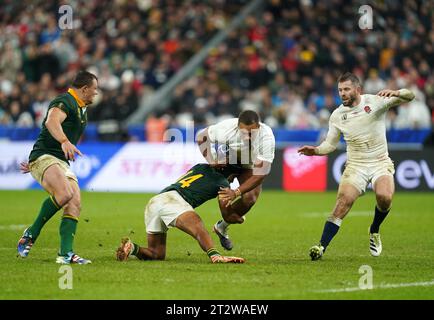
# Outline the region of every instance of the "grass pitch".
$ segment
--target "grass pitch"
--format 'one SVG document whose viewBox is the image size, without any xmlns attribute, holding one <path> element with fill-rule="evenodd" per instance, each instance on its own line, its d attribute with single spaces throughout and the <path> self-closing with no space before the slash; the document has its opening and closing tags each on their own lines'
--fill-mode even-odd
<svg viewBox="0 0 434 320">
<path fill-rule="evenodd" d="M 83 207 L 75 243 L 75 251 L 81 256 L 92 259 L 92 265 L 73 266 L 73 290 L 59 290 L 59 265 L 54 263 L 59 242 L 59 213 L 46 225 L 27 259 L 16 258 L 16 243 L 25 227 L 33 222 L 42 201 L 48 196 L 42 191 L 0 191 L 0 299 L 234 299 L 434 299 L 433 245 L 434 241 L 434 195 L 427 193 L 396 193 L 392 211 L 382 227 L 383 255 L 377 258 L 370 256 L 368 246 L 368 227 L 372 220 L 375 200 L 372 192 L 358 199 L 322 260 L 311 262 L 307 250 L 319 240 L 326 217 L 334 205 L 335 193 L 288 193 L 277 191 L 265 191 L 247 217 L 245 224 L 231 226 L 230 232 L 235 248 L 228 254 L 245 257 L 247 261 L 244 265 L 212 265 L 194 239 L 176 229 L 169 230 L 166 261 L 140 261 L 134 258 L 124 263 L 115 260 L 114 253 L 122 236 L 129 235 L 137 243 L 146 244 L 142 210 L 151 194 L 103 193 L 82 192 Z M 220 218 L 217 201 L 213 200 L 197 209 L 208 229 Z M 370 290 L 359 290 L 359 267 L 367 264 L 372 270 L 374 288 Z M 216 247 L 220 248 L 217 237 L 212 234 Z"/>
</svg>

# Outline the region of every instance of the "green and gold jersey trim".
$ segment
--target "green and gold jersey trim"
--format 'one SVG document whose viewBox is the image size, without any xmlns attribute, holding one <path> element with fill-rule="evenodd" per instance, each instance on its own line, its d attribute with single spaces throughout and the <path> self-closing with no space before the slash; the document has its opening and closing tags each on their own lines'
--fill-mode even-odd
<svg viewBox="0 0 434 320">
<path fill-rule="evenodd" d="M 67 92 L 71 95 L 73 96 L 80 108 L 82 108 L 86 106 L 85 102 L 79 98 L 76 92 L 73 88 L 69 88 Z"/>
</svg>

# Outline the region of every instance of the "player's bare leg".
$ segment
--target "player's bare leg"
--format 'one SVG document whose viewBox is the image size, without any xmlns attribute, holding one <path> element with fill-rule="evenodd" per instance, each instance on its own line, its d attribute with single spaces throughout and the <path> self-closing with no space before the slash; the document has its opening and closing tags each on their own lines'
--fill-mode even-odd
<svg viewBox="0 0 434 320">
<path fill-rule="evenodd" d="M 66 204 L 63 208 L 63 215 L 66 216 L 70 216 L 76 218 L 74 219 L 79 219 L 81 211 L 81 197 L 80 190 L 78 184 L 75 180 L 67 178 L 68 184 L 71 191 L 72 189 L 72 198 Z"/>
<path fill-rule="evenodd" d="M 137 244 L 134 243 L 127 237 L 122 238 L 121 243 L 116 252 L 116 259 L 120 261 L 126 261 L 130 255 L 134 255 L 141 260 L 164 260 L 166 253 L 166 247 L 167 233 L 163 233 L 153 234 L 148 233 L 147 236 L 148 247 L 141 247 Z"/>
<path fill-rule="evenodd" d="M 73 196 L 63 208 L 64 210 L 59 230 L 60 238 L 61 238 L 60 249 L 56 262 L 62 264 L 88 264 L 92 262 L 79 256 L 73 251 L 73 244 L 81 210 L 81 199 L 80 190 L 78 184 L 75 180 L 67 178 L 68 184 L 73 193 Z"/>
<path fill-rule="evenodd" d="M 201 218 L 194 211 L 190 211 L 182 214 L 176 219 L 176 227 L 181 230 L 187 233 L 197 240 L 200 246 L 204 252 L 206 252 L 210 259 L 214 263 L 225 263 L 229 262 L 236 263 L 243 263 L 245 259 L 236 257 L 227 257 L 223 256 L 219 253 L 215 247 L 212 239 L 205 227 Z"/>
<path fill-rule="evenodd" d="M 176 227 L 190 235 L 197 240 L 200 246 L 207 254 L 213 263 L 222 262 L 243 263 L 245 259 L 234 257 L 227 257 L 221 256 L 219 252 L 215 249 L 212 239 L 205 228 L 201 219 L 195 212 L 190 211 L 184 213 L 177 217 L 176 222 Z M 116 256 L 118 260 L 123 261 L 127 260 L 130 254 L 134 255 L 141 260 L 164 260 L 166 252 L 166 243 L 167 233 L 162 233 L 160 234 L 148 234 L 148 247 L 145 248 L 133 243 L 127 238 L 123 238 L 120 246 L 117 251 Z"/>
<path fill-rule="evenodd" d="M 69 182 L 65 174 L 57 164 L 55 164 L 47 168 L 43 176 L 42 187 L 50 194 L 54 197 L 58 205 L 61 207 L 65 206 L 74 196 L 74 191 Z"/>
<path fill-rule="evenodd" d="M 370 241 L 369 246 L 371 255 L 375 256 L 379 256 L 382 251 L 382 244 L 379 231 L 381 223 L 383 222 L 390 211 L 393 196 L 395 188 L 394 183 L 393 177 L 389 175 L 385 175 L 379 177 L 375 182 L 373 188 L 376 195 L 376 202 L 375 213 L 374 218 L 369 230 L 370 236 Z"/>
<path fill-rule="evenodd" d="M 142 247 L 134 243 L 128 238 L 126 237 L 121 240 L 121 246 L 117 249 L 116 256 L 117 260 L 122 261 L 127 260 L 130 255 L 134 255 L 141 260 L 164 260 L 166 253 L 166 247 L 167 233 L 158 233 L 154 234 L 148 233 L 147 236 L 147 247 Z"/>
<path fill-rule="evenodd" d="M 202 250 L 206 252 L 210 249 L 214 247 L 214 244 L 201 219 L 195 212 L 191 211 L 181 214 L 176 220 L 176 227 L 190 235 L 197 240 Z"/>
<path fill-rule="evenodd" d="M 337 233 L 340 227 L 343 218 L 347 215 L 353 204 L 360 195 L 360 192 L 357 188 L 350 184 L 345 183 L 340 185 L 335 206 L 331 216 L 327 220 L 324 227 L 321 239 L 319 244 L 311 247 L 309 253 L 312 260 L 317 260 L 322 257 L 327 247 L 333 238 Z"/>
<path fill-rule="evenodd" d="M 375 182 L 374 187 L 374 191 L 376 195 L 377 207 L 383 212 L 390 209 L 395 189 L 394 181 L 392 176 L 385 175 L 378 178 Z"/>
<path fill-rule="evenodd" d="M 166 255 L 166 247 L 167 233 L 161 233 L 159 234 L 147 234 L 148 247 L 146 248 L 140 247 L 136 255 L 140 260 L 164 260 Z"/>
<path fill-rule="evenodd" d="M 42 205 L 38 216 L 31 226 L 24 231 L 23 235 L 19 240 L 17 248 L 18 252 L 21 257 L 27 257 L 32 246 L 38 237 L 44 225 L 63 207 L 73 198 L 73 190 L 69 184 L 68 180 L 65 175 L 57 163 L 47 168 L 44 173 L 41 186 L 50 194 L 50 197 L 45 200 Z"/>
<path fill-rule="evenodd" d="M 354 186 L 350 184 L 341 184 L 338 190 L 337 198 L 335 207 L 332 213 L 331 218 L 338 219 L 343 219 L 347 215 L 351 208 L 354 203 L 360 195 L 360 191 Z"/>
<path fill-rule="evenodd" d="M 244 215 L 251 209 L 256 202 L 259 196 L 262 189 L 262 185 L 260 185 L 252 190 L 242 195 L 240 199 L 237 200 L 230 205 L 226 207 L 226 202 L 219 200 L 219 205 L 222 216 L 223 219 L 217 222 L 213 227 L 214 231 L 218 236 L 221 244 L 224 249 L 229 250 L 233 249 L 233 244 L 229 237 L 227 232 L 230 224 L 239 224 L 244 223 L 245 219 Z M 240 184 L 247 180 L 252 174 L 251 170 L 244 172 L 237 178 Z"/>
</svg>

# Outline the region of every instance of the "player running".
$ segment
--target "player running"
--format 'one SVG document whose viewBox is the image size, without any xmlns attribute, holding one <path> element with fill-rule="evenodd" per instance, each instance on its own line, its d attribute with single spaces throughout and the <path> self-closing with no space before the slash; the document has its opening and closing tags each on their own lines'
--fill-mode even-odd
<svg viewBox="0 0 434 320">
<path fill-rule="evenodd" d="M 369 248 L 372 256 L 379 256 L 382 251 L 382 244 L 379 231 L 380 226 L 390 211 L 394 189 L 394 165 L 388 154 L 386 135 L 385 116 L 389 108 L 414 100 L 414 95 L 409 89 L 393 90 L 382 90 L 377 95 L 361 94 L 361 85 L 359 79 L 351 73 L 344 73 L 338 80 L 338 90 L 343 103 L 332 114 L 329 121 L 329 129 L 326 139 L 318 146 L 303 146 L 297 151 L 301 154 L 309 156 L 316 155 L 325 155 L 335 151 L 342 132 L 347 145 L 347 162 L 339 186 L 336 204 L 332 214 L 326 221 L 320 243 L 310 248 L 310 256 L 313 261 L 321 258 L 330 242 L 339 230 L 343 219 L 348 213 L 356 199 L 365 192 L 367 186 L 371 181 L 376 197 L 375 215 L 369 230 L 370 237 Z"/>
<path fill-rule="evenodd" d="M 29 157 L 29 163 L 21 163 L 21 170 L 25 173 L 29 172 L 50 195 L 42 204 L 39 214 L 31 226 L 25 230 L 23 235 L 19 240 L 17 248 L 19 256 L 24 258 L 28 256 L 30 250 L 40 234 L 43 227 L 59 210 L 64 209 L 59 229 L 60 237 L 60 248 L 56 262 L 62 264 L 87 264 L 92 261 L 80 257 L 72 250 L 81 208 L 80 190 L 77 177 L 70 169 L 68 160 L 75 161 L 75 154 L 82 154 L 75 146 L 78 142 L 87 124 L 87 116 L 86 109 L 92 102 L 97 93 L 97 77 L 86 71 L 81 71 L 77 75 L 70 89 L 65 93 L 56 97 L 49 105 L 46 117 L 43 122 L 41 131 Z"/>
<path fill-rule="evenodd" d="M 197 135 L 197 139 L 201 152 L 210 164 L 218 164 L 214 146 L 218 146 L 217 152 L 226 151 L 229 156 L 229 163 L 226 168 L 233 173 L 233 177 L 237 177 L 240 185 L 235 191 L 227 187 L 219 192 L 219 205 L 223 219 L 217 222 L 213 228 L 220 240 L 221 245 L 227 250 L 231 250 L 234 246 L 227 233 L 229 224 L 243 223 L 245 215 L 256 202 L 259 196 L 264 179 L 269 174 L 274 157 L 275 147 L 275 139 L 271 128 L 260 121 L 259 116 L 255 111 L 247 110 L 240 113 L 238 118 L 229 119 L 208 127 Z"/>
<path fill-rule="evenodd" d="M 122 261 L 126 261 L 131 254 L 142 260 L 164 260 L 166 253 L 166 244 L 167 232 L 169 227 L 175 227 L 185 232 L 195 238 L 198 242 L 203 251 L 205 251 L 212 263 L 244 263 L 244 258 L 222 256 L 215 247 L 213 242 L 200 217 L 193 209 L 197 207 L 209 200 L 216 197 L 220 188 L 229 188 L 229 183 L 226 177 L 225 169 L 218 166 L 213 167 L 207 164 L 198 164 L 194 166 L 176 182 L 167 187 L 149 201 L 145 209 L 145 220 L 148 244 L 148 247 L 141 247 L 137 244 L 133 243 L 129 238 L 122 238 L 120 247 L 117 249 L 116 256 L 117 260 Z"/>
</svg>

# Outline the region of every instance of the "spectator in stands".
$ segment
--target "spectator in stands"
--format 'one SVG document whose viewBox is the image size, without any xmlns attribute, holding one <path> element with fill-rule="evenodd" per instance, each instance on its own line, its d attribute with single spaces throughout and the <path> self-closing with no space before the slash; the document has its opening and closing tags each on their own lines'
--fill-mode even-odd
<svg viewBox="0 0 434 320">
<path fill-rule="evenodd" d="M 156 113 L 151 113 L 149 117 L 147 119 L 145 128 L 146 130 L 146 141 L 151 142 L 163 142 L 165 137 L 165 133 L 168 127 L 169 121 L 168 117 L 160 113 L 154 114 Z"/>
<path fill-rule="evenodd" d="M 384 89 L 386 86 L 386 82 L 379 77 L 378 72 L 376 69 L 370 69 L 369 72 L 369 76 L 367 80 L 365 82 L 363 86 L 363 92 L 367 94 L 376 94 L 380 91 Z"/>
<path fill-rule="evenodd" d="M 16 81 L 16 76 L 18 72 L 22 66 L 22 59 L 20 50 L 10 41 L 9 41 L 4 44 L 4 48 L 0 50 L 0 72 L 4 78 L 12 82 Z"/>
<path fill-rule="evenodd" d="M 360 5 L 358 1 L 282 1 L 268 0 L 263 7 L 246 18 L 241 27 L 231 32 L 225 40 L 211 51 L 201 67 L 188 79 L 174 88 L 172 101 L 166 112 L 171 118 L 171 125 L 185 125 L 187 120 L 194 120 L 206 125 L 237 114 L 246 107 L 256 109 L 268 124 L 276 127 L 297 128 L 327 127 L 327 115 L 340 104 L 335 85 L 337 75 L 349 70 L 364 80 L 365 93 L 375 93 L 386 87 L 416 86 L 425 97 L 388 114 L 389 127 L 403 128 L 428 127 L 434 119 L 434 26 L 434 2 L 423 1 L 416 5 L 410 0 L 403 1 L 398 5 L 392 1 L 379 2 L 372 5 L 378 19 L 373 30 L 360 30 L 354 27 L 354 13 Z M 18 100 L 21 112 L 30 112 L 36 126 L 41 122 L 39 115 L 43 109 L 45 100 L 65 89 L 77 69 L 93 67 L 100 80 L 102 103 L 88 114 L 91 121 L 113 120 L 119 122 L 124 120 L 138 108 L 144 92 L 148 95 L 162 86 L 220 30 L 224 29 L 247 1 L 137 1 L 89 1 L 73 5 L 75 30 L 59 30 L 51 9 L 53 1 L 35 0 L 34 6 L 11 5 L 15 10 L 6 10 L 6 6 L 0 6 L 0 89 L 3 95 L 2 104 L 3 119 L 11 118 L 11 103 Z M 130 78 L 132 85 L 125 85 L 124 77 Z"/>
<path fill-rule="evenodd" d="M 22 111 L 22 107 L 19 101 L 15 100 L 10 104 L 10 120 L 9 125 L 12 125 L 18 127 L 33 127 L 33 119 L 31 115 L 28 111 Z"/>
<path fill-rule="evenodd" d="M 143 93 L 148 91 L 142 89 L 143 84 L 155 90 L 166 83 L 174 73 L 182 67 L 212 36 L 225 27 L 232 16 L 240 11 L 243 1 L 206 1 L 202 2 L 180 1 L 116 1 L 112 2 L 98 1 L 80 2 L 80 5 L 72 3 L 74 14 L 74 30 L 59 30 L 57 18 L 52 14 L 56 1 L 34 0 L 31 6 L 25 6 L 16 1 L 0 7 L 0 87 L 6 99 L 2 105 L 2 119 L 16 119 L 17 115 L 10 112 L 29 112 L 37 126 L 41 124 L 40 114 L 44 114 L 45 100 L 65 89 L 78 69 L 95 68 L 100 80 L 102 102 L 111 110 L 107 113 L 95 110 L 89 114 L 91 121 L 97 121 L 111 118 L 117 121 L 123 121 L 137 109 Z M 20 72 L 24 75 L 25 83 L 21 83 L 16 93 L 15 83 Z M 26 96 L 24 103 L 17 100 L 16 96 Z M 121 79 L 127 70 L 128 82 Z M 46 74 L 51 78 L 47 87 Z M 30 104 L 30 111 L 25 111 Z"/>
<path fill-rule="evenodd" d="M 433 68 L 432 62 L 428 63 L 427 57 L 434 52 L 434 48 L 428 37 L 434 38 L 433 16 L 428 13 L 434 5 L 425 3 L 419 7 L 411 5 L 410 1 L 405 1 L 402 6 L 396 7 L 389 3 L 376 5 L 375 9 L 388 19 L 388 24 L 369 32 L 354 30 L 348 26 L 352 6 L 346 6 L 342 15 L 338 16 L 330 7 L 343 4 L 343 0 L 330 3 L 293 3 L 277 1 L 269 1 L 263 13 L 253 15 L 247 18 L 243 26 L 229 35 L 228 39 L 216 50 L 211 52 L 204 66 L 205 74 L 217 73 L 225 79 L 230 79 L 231 92 L 241 93 L 235 101 L 240 101 L 234 114 L 247 107 L 260 111 L 264 116 L 265 121 L 273 126 L 282 126 L 290 128 L 312 128 L 328 126 L 327 117 L 340 102 L 335 85 L 337 74 L 348 69 L 352 71 L 365 81 L 363 91 L 375 94 L 386 86 L 386 80 L 393 80 L 398 88 L 404 86 L 410 81 L 423 90 L 429 78 L 429 70 Z M 408 109 L 420 118 L 411 121 L 411 117 L 390 116 L 389 121 L 396 122 L 395 127 L 411 128 L 427 126 L 427 114 L 422 105 L 416 103 Z M 273 107 L 269 110 L 261 101 L 255 98 L 264 86 L 269 87 Z M 287 103 L 288 95 L 282 94 L 288 84 L 293 86 L 300 96 L 301 103 Z M 419 22 L 405 14 L 390 14 L 390 12 L 412 12 L 412 16 L 419 16 L 424 23 L 422 29 Z M 409 49 L 408 41 L 412 41 L 411 47 L 420 47 L 420 54 Z M 212 84 L 205 80 L 201 84 L 206 92 Z M 428 107 L 433 108 L 431 100 L 427 97 Z M 414 22 L 414 26 L 405 23 L 404 21 Z M 195 91 L 190 91 L 194 96 L 189 98 L 194 100 Z M 354 9 L 358 4 L 354 2 Z M 194 74 L 193 79 L 199 76 Z"/>
</svg>

